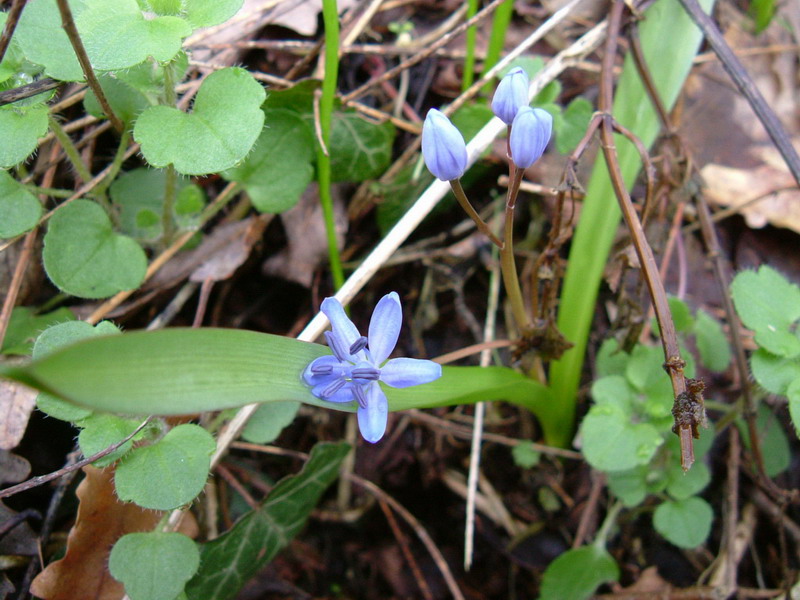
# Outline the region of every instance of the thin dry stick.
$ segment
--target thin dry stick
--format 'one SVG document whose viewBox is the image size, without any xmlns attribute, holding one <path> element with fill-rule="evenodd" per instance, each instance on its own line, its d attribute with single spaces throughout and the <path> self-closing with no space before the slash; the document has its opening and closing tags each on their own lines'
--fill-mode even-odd
<svg viewBox="0 0 800 600">
<path fill-rule="evenodd" d="M 58 478 L 66 474 L 76 470 L 110 454 L 132 439 L 136 435 L 149 423 L 152 417 L 148 417 L 130 434 L 121 440 L 94 454 L 68 466 L 48 474 L 36 477 L 6 489 L 0 490 L 0 498 L 7 497 L 33 488 Z"/>
<path fill-rule="evenodd" d="M 124 125 L 112 109 L 96 76 L 77 29 L 67 0 L 56 0 L 61 16 L 63 29 L 68 37 L 77 57 L 88 84 L 94 93 L 103 111 L 112 123 L 117 132 L 123 132 Z"/>
<path fill-rule="evenodd" d="M 396 539 L 400 545 L 401 550 L 413 573 L 416 582 L 423 596 L 428 600 L 433 600 L 433 595 L 410 549 L 407 538 L 400 529 L 396 520 L 385 500 L 379 498 L 378 503 L 386 518 L 391 528 Z"/>
<path fill-rule="evenodd" d="M 583 545 L 585 540 L 589 538 L 591 521 L 596 512 L 601 493 L 605 486 L 606 480 L 604 473 L 592 469 L 592 484 L 589 495 L 582 512 L 578 528 L 572 544 L 572 549 L 576 549 Z"/>
<path fill-rule="evenodd" d="M 475 407 L 475 417 L 473 425 L 473 433 L 471 441 L 470 460 L 467 483 L 467 497 L 465 535 L 464 564 L 465 570 L 469 570 L 472 564 L 473 554 L 475 514 L 477 491 L 479 481 L 481 449 L 484 422 L 485 406 L 484 402 L 476 402 Z M 495 250 L 491 269 L 487 304 L 486 319 L 483 335 L 485 345 L 494 341 L 497 310 L 499 300 L 500 282 L 499 270 Z M 481 352 L 479 365 L 483 367 L 488 366 L 491 361 L 491 348 L 485 346 Z"/>
<path fill-rule="evenodd" d="M 663 283 L 658 275 L 657 265 L 623 180 L 615 148 L 613 135 L 614 129 L 611 114 L 613 102 L 613 67 L 624 3 L 618 0 L 614 1 L 609 19 L 609 29 L 603 61 L 603 73 L 600 86 L 599 106 L 604 115 L 600 128 L 603 152 L 613 187 L 636 250 L 655 310 L 660 329 L 666 369 L 670 377 L 676 402 L 688 399 L 686 383 L 683 372 L 684 362 L 682 358 Z M 698 424 L 681 421 L 678 431 L 681 441 L 681 466 L 687 471 L 694 461 L 692 438 Z"/>
<path fill-rule="evenodd" d="M 0 315 L 0 347 L 2 345 L 16 300 L 28 265 L 32 254 L 36 238 L 38 234 L 38 227 L 35 227 L 26 234 L 22 250 L 18 258 L 12 278 L 10 282 Z"/>
</svg>

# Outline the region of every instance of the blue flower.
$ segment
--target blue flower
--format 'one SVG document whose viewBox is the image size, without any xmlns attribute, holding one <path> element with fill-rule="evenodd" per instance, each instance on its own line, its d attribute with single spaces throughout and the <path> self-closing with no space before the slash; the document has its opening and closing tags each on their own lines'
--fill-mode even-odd
<svg viewBox="0 0 800 600">
<path fill-rule="evenodd" d="M 347 316 L 341 303 L 336 298 L 326 298 L 321 305 L 321 309 L 331 322 L 332 330 L 324 333 L 333 354 L 317 358 L 308 365 L 303 374 L 304 381 L 312 387 L 313 396 L 331 402 L 357 402 L 359 428 L 364 438 L 371 443 L 379 441 L 384 434 L 387 422 L 388 403 L 379 381 L 396 388 L 404 388 L 431 382 L 441 377 L 441 365 L 428 360 L 401 358 L 387 360 L 396 345 L 402 323 L 402 310 L 398 294 L 393 291 L 382 298 L 374 309 L 369 326 L 368 337 L 361 336 L 356 327 Z"/>
<path fill-rule="evenodd" d="M 422 132 L 422 153 L 426 164 L 431 173 L 440 180 L 447 181 L 455 180 L 461 177 L 466 169 L 467 163 L 467 155 L 466 146 L 462 135 L 458 130 L 443 113 L 435 109 L 430 109 L 426 117 Z"/>
<path fill-rule="evenodd" d="M 518 112 L 513 121 L 511 128 L 509 145 L 512 160 L 518 168 L 524 169 L 530 166 L 541 157 L 551 137 L 553 117 L 546 111 L 538 108 L 523 107 Z"/>
<path fill-rule="evenodd" d="M 496 116 L 508 125 L 511 125 L 519 109 L 529 105 L 528 95 L 529 91 L 529 80 L 525 71 L 521 68 L 517 67 L 508 72 L 499 83 L 492 100 L 492 110 Z"/>
</svg>

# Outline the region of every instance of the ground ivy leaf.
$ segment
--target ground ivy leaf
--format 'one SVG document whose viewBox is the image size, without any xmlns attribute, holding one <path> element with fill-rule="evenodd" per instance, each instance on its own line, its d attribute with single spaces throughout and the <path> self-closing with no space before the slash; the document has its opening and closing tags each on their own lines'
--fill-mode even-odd
<svg viewBox="0 0 800 600">
<path fill-rule="evenodd" d="M 264 89 L 246 70 L 239 68 L 224 68 L 210 75 L 206 78 L 197 94 L 192 113 L 188 114 L 168 106 L 153 106 L 144 111 L 137 120 L 134 129 L 134 137 L 141 145 L 142 153 L 151 165 L 162 168 L 172 163 L 176 170 L 183 174 L 198 175 L 216 172 L 233 167 L 246 156 L 253 146 L 264 125 L 264 114 L 260 107 L 266 96 Z"/>
<path fill-rule="evenodd" d="M 731 353 L 730 346 L 719 322 L 703 310 L 697 310 L 694 328 L 697 347 L 703 364 L 709 369 L 716 372 L 724 372 L 729 366 L 731 359 Z"/>
<path fill-rule="evenodd" d="M 101 413 L 103 414 L 93 414 L 81 420 L 80 425 L 82 429 L 78 437 L 78 442 L 82 452 L 86 457 L 91 456 L 118 442 L 128 436 L 140 425 L 140 421 L 122 418 L 115 415 Z M 116 461 L 129 451 L 134 441 L 129 440 L 113 452 L 93 462 L 94 466 L 102 468 Z"/>
<path fill-rule="evenodd" d="M 300 473 L 282 479 L 259 508 L 246 514 L 228 531 L 214 540 L 201 546 L 201 569 L 187 586 L 187 595 L 194 600 L 225 600 L 235 597 L 244 583 L 263 568 L 300 530 L 325 489 L 336 479 L 342 461 L 349 451 L 348 444 L 318 443 L 312 450 L 310 458 Z"/>
<path fill-rule="evenodd" d="M 297 113 L 283 109 L 272 109 L 264 111 L 266 124 L 251 152 L 240 165 L 226 171 L 221 175 L 229 180 L 243 183 L 255 207 L 262 212 L 278 213 L 290 209 L 296 204 L 313 177 L 313 163 L 315 156 L 315 142 L 309 126 Z"/>
<path fill-rule="evenodd" d="M 795 379 L 788 387 L 786 395 L 787 395 L 789 402 L 789 411 L 795 428 L 795 432 L 800 436 L 800 379 Z"/>
<path fill-rule="evenodd" d="M 774 354 L 786 356 L 797 356 L 800 352 L 800 341 L 790 330 L 791 325 L 800 318 L 800 288 L 789 281 L 777 271 L 764 265 L 757 271 L 745 271 L 738 274 L 731 284 L 731 292 L 737 312 L 746 326 L 756 332 L 756 342 Z"/>
<path fill-rule="evenodd" d="M 58 209 L 50 220 L 47 233 L 44 238 L 43 262 L 48 276 L 62 291 L 81 298 L 106 298 L 120 291 L 134 289 L 140 285 L 145 275 L 147 260 L 143 250 L 133 239 L 115 233 L 108 217 L 103 208 L 93 202 L 85 200 L 76 200 Z"/>
<path fill-rule="evenodd" d="M 39 335 L 47 328 L 63 322 L 75 320 L 75 315 L 70 309 L 63 307 L 46 314 L 37 314 L 33 308 L 18 306 L 13 309 L 2 345 L 1 353 L 6 354 L 13 354 L 30 356 L 33 350 L 34 342 Z"/>
<path fill-rule="evenodd" d="M 378 124 L 366 120 L 354 112 L 338 112 L 333 115 L 333 120 L 330 147 L 332 179 L 336 181 L 362 181 L 380 176 L 389 164 L 395 132 L 393 125 L 389 122 Z"/>
<path fill-rule="evenodd" d="M 46 134 L 48 127 L 48 110 L 46 106 L 40 106 L 19 110 L 11 106 L 0 107 L 0 138 L 3 142 L 0 146 L 0 168 L 10 168 L 24 161 L 38 147 L 38 139 Z"/>
<path fill-rule="evenodd" d="M 781 423 L 766 405 L 762 404 L 758 408 L 756 419 L 756 427 L 760 444 L 761 453 L 763 457 L 765 474 L 769 477 L 774 477 L 786 470 L 790 466 L 791 452 L 788 439 Z M 741 418 L 736 422 L 746 447 L 750 448 L 750 441 L 749 428 Z"/>
<path fill-rule="evenodd" d="M 125 585 L 125 591 L 132 600 L 175 600 L 183 591 L 185 583 L 195 574 L 199 565 L 199 552 L 194 541 L 182 534 L 170 532 L 147 532 L 126 534 L 116 542 L 110 554 L 108 567 L 111 575 Z"/>
<path fill-rule="evenodd" d="M 190 35 L 192 28 L 180 17 L 164 16 L 146 19 L 135 0 L 84 0 L 85 9 L 75 20 L 82 40 L 93 66 L 100 70 L 115 70 L 130 67 L 142 62 L 151 56 L 160 62 L 166 62 L 173 58 L 181 48 L 183 38 Z"/>
<path fill-rule="evenodd" d="M 293 421 L 300 407 L 300 403 L 292 401 L 262 403 L 248 421 L 242 433 L 242 437 L 249 442 L 264 444 L 273 442 L 283 429 Z"/>
<path fill-rule="evenodd" d="M 788 386 L 795 380 L 800 378 L 800 363 L 796 360 L 777 356 L 763 349 L 759 349 L 750 356 L 750 367 L 755 379 L 763 388 L 772 393 L 786 396 Z"/>
<path fill-rule="evenodd" d="M 644 500 L 648 493 L 647 477 L 650 467 L 646 465 L 642 465 L 629 470 L 613 472 L 607 474 L 608 489 L 628 507 L 633 507 L 639 505 Z"/>
<path fill-rule="evenodd" d="M 529 469 L 539 464 L 541 457 L 541 453 L 533 448 L 532 442 L 528 441 L 524 441 L 512 448 L 512 456 L 516 465 L 522 468 Z"/>
<path fill-rule="evenodd" d="M 631 416 L 616 404 L 594 405 L 582 423 L 582 451 L 589 463 L 598 469 L 606 472 L 628 470 L 638 465 L 647 464 L 663 441 L 658 431 L 648 423 L 633 424 L 630 420 Z"/>
<path fill-rule="evenodd" d="M 584 600 L 592 595 L 596 588 L 604 583 L 619 580 L 619 569 L 615 561 L 605 549 L 591 545 L 569 550 L 558 557 L 548 566 L 543 576 L 539 600 Z"/>
<path fill-rule="evenodd" d="M 574 99 L 565 109 L 561 115 L 560 124 L 556 137 L 556 149 L 561 154 L 566 154 L 573 150 L 584 136 L 594 111 L 591 103 L 584 98 L 579 98 Z"/>
<path fill-rule="evenodd" d="M 170 510 L 189 503 L 201 492 L 207 479 L 211 455 L 215 448 L 214 437 L 201 427 L 191 424 L 183 424 L 172 429 L 160 440 L 151 445 L 138 447 L 123 458 L 117 468 L 115 482 L 118 497 L 124 501 L 132 501 L 145 508 L 160 510 Z"/>
<path fill-rule="evenodd" d="M 37 224 L 42 212 L 41 205 L 35 195 L 30 192 L 5 171 L 0 170 L 0 238 L 9 238 L 23 233 L 31 229 Z"/>
<path fill-rule="evenodd" d="M 237 13 L 243 4 L 243 0 L 186 0 L 184 4 L 185 17 L 190 24 L 195 28 L 212 26 L 225 22 Z"/>
<path fill-rule="evenodd" d="M 62 81 L 81 81 L 85 77 L 68 38 L 62 27 L 61 15 L 54 0 L 28 0 L 15 31 L 15 36 L 27 59 L 44 67 L 47 75 Z M 77 19 L 84 10 L 85 2 L 81 0 L 70 0 L 69 4 L 73 17 Z"/>
<path fill-rule="evenodd" d="M 98 79 L 109 103 L 115 114 L 126 124 L 131 124 L 141 112 L 151 105 L 145 95 L 139 90 L 132 87 L 121 80 L 107 75 L 101 75 Z M 93 116 L 103 119 L 107 118 L 99 104 L 93 92 L 88 90 L 84 100 L 84 106 L 87 112 Z"/>
<path fill-rule="evenodd" d="M 78 341 L 96 336 L 111 335 L 120 333 L 119 329 L 109 321 L 103 321 L 94 326 L 86 322 L 70 320 L 53 325 L 44 330 L 37 338 L 32 350 L 32 358 L 37 359 L 43 357 Z M 52 395 L 43 392 L 38 395 L 36 400 L 38 409 L 54 418 L 71 422 L 81 421 L 93 414 L 91 410 L 65 401 Z M 124 435 L 112 441 L 119 441 Z"/>
<path fill-rule="evenodd" d="M 668 481 L 666 489 L 669 494 L 676 500 L 684 500 L 701 492 L 709 483 L 711 479 L 711 475 L 707 465 L 703 462 L 696 462 L 689 471 L 684 471 L 682 467 L 677 462 L 672 464 L 667 473 Z"/>
<path fill-rule="evenodd" d="M 596 404 L 615 404 L 628 413 L 633 412 L 634 395 L 630 385 L 626 379 L 620 375 L 611 375 L 597 379 L 592 385 L 591 390 L 592 398 Z"/>
<path fill-rule="evenodd" d="M 659 505 L 656 509 L 653 516 L 653 523 L 655 528 L 662 536 L 675 545 L 682 548 L 695 548 L 701 545 L 709 535 L 713 519 L 713 511 L 710 505 L 703 499 L 694 496 L 683 500 L 667 501 Z"/>
</svg>

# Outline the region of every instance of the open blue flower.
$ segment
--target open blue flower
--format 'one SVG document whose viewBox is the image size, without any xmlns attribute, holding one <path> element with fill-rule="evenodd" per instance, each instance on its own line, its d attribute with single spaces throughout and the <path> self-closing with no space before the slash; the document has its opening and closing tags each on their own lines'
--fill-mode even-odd
<svg viewBox="0 0 800 600">
<path fill-rule="evenodd" d="M 396 345 L 402 323 L 402 310 L 398 294 L 393 291 L 382 298 L 374 309 L 369 326 L 368 337 L 361 336 L 356 327 L 347 316 L 341 303 L 336 298 L 326 298 L 321 305 L 321 309 L 331 322 L 332 331 L 324 333 L 333 354 L 317 358 L 308 365 L 303 374 L 304 381 L 312 387 L 312 393 L 318 398 L 332 402 L 357 402 L 359 428 L 364 438 L 371 443 L 379 441 L 384 434 L 388 415 L 388 401 L 378 381 L 396 388 L 405 388 L 434 381 L 441 376 L 441 365 L 428 360 L 401 358 L 387 360 Z"/>
</svg>

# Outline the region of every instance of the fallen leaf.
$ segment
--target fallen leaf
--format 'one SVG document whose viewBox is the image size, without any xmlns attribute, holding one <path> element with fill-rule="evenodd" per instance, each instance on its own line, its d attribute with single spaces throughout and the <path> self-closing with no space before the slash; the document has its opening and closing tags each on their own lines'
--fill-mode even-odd
<svg viewBox="0 0 800 600">
<path fill-rule="evenodd" d="M 31 470 L 31 466 L 27 459 L 6 450 L 0 450 L 0 484 L 14 484 L 22 481 L 29 476 Z"/>
<path fill-rule="evenodd" d="M 0 539 L 0 555 L 5 556 L 11 555 L 28 556 L 36 556 L 38 549 L 37 536 L 33 531 L 26 520 L 23 520 L 5 532 Z M 0 501 L 0 524 L 4 525 L 17 515 L 18 513 L 7 507 Z M 34 520 L 39 515 L 34 515 Z M 37 511 L 29 511 L 34 514 Z M 30 519 L 31 515 L 26 518 Z"/>
<path fill-rule="evenodd" d="M 271 215 L 263 215 L 240 222 L 224 225 L 214 232 L 202 246 L 210 246 L 210 257 L 190 275 L 190 281 L 201 282 L 210 279 L 214 281 L 219 281 L 231 277 L 238 267 L 242 265 L 250 255 L 253 247 L 262 237 L 264 230 L 271 219 Z M 236 233 L 232 235 L 228 229 Z"/>
<path fill-rule="evenodd" d="M 25 432 L 30 415 L 35 406 L 35 400 L 38 392 L 17 383 L 3 380 L 0 384 L 0 449 L 8 450 L 17 446 L 21 440 Z"/>
<path fill-rule="evenodd" d="M 150 531 L 157 525 L 163 513 L 144 509 L 134 504 L 120 502 L 116 496 L 113 483 L 114 471 L 113 466 L 102 470 L 87 465 L 83 470 L 86 476 L 77 489 L 76 494 L 80 502 L 75 524 L 68 535 L 66 555 L 61 559 L 49 564 L 32 582 L 31 591 L 35 596 L 48 600 L 119 600 L 124 594 L 124 586 L 110 575 L 107 568 L 108 557 L 115 541 L 127 533 Z"/>
</svg>

